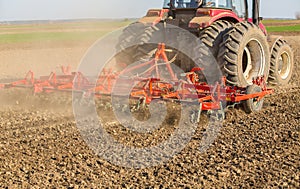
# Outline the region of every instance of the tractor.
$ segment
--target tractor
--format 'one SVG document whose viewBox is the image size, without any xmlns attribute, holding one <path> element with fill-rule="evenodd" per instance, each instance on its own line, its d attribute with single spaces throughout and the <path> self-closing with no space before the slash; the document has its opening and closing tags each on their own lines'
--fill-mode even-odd
<svg viewBox="0 0 300 189">
<path fill-rule="evenodd" d="M 291 80 L 294 62 L 292 49 L 282 37 L 278 37 L 268 36 L 266 29 L 261 22 L 262 18 L 259 16 L 260 4 L 259 0 L 252 0 L 252 3 L 245 0 L 165 0 L 162 9 L 150 9 L 146 15 L 133 24 L 124 29 L 119 39 L 116 49 L 120 52 L 117 56 L 117 62 L 121 62 L 127 64 L 151 57 L 157 45 L 151 43 L 152 38 L 161 35 L 160 41 L 170 40 L 177 41 L 178 45 L 182 43 L 191 47 L 196 54 L 201 52 L 201 45 L 195 43 L 195 42 L 185 38 L 184 34 L 178 34 L 178 32 L 174 32 L 175 28 L 166 26 L 172 25 L 183 29 L 195 35 L 209 50 L 212 55 L 216 60 L 222 75 L 226 77 L 226 83 L 231 86 L 246 87 L 252 84 L 253 79 L 262 75 L 270 85 L 285 85 Z M 178 55 L 175 64 L 187 72 L 193 68 L 193 62 L 183 55 Z M 206 64 L 207 73 L 213 75 L 216 69 L 211 68 L 212 66 Z"/>
<path fill-rule="evenodd" d="M 19 87 L 32 88 L 35 93 L 61 91 L 74 91 L 79 94 L 83 93 L 82 97 L 96 97 L 102 99 L 107 96 L 113 96 L 117 92 L 117 98 L 130 98 L 134 105 L 123 104 L 119 107 L 129 107 L 134 111 L 142 107 L 146 107 L 156 100 L 165 101 L 191 103 L 197 102 L 199 106 L 198 111 L 193 117 L 193 122 L 199 122 L 201 111 L 215 111 L 224 117 L 224 108 L 242 104 L 246 113 L 257 112 L 261 110 L 264 96 L 273 94 L 273 90 L 267 87 L 267 83 L 271 85 L 286 85 L 292 77 L 293 63 L 293 52 L 291 48 L 283 38 L 268 36 L 259 16 L 259 0 L 252 0 L 252 17 L 249 16 L 248 0 L 165 0 L 162 9 L 152 9 L 141 19 L 125 28 L 119 36 L 116 46 L 116 53 L 113 57 L 113 64 L 108 63 L 99 75 L 98 79 L 88 80 L 91 75 L 85 76 L 81 71 L 69 73 L 68 69 L 63 69 L 63 76 L 55 73 L 35 79 L 33 72 L 29 72 L 23 80 L 5 84 L 0 84 L 0 89 Z M 88 52 L 85 60 L 90 60 Z M 95 56 L 92 49 L 90 56 Z M 176 70 L 179 66 L 180 71 Z"/>
</svg>

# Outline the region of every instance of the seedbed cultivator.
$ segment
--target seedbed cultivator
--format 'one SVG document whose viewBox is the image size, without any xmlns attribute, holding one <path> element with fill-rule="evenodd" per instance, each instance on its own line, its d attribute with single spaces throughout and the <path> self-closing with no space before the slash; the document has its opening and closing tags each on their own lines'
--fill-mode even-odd
<svg viewBox="0 0 300 189">
<path fill-rule="evenodd" d="M 0 85 L 0 89 L 21 88 L 28 88 L 32 90 L 34 94 L 41 93 L 49 93 L 57 91 L 82 93 L 83 98 L 92 97 L 99 99 L 112 95 L 123 96 L 128 90 L 128 86 L 130 86 L 129 99 L 138 99 L 139 106 L 149 104 L 154 100 L 170 101 L 175 102 L 195 102 L 199 103 L 199 111 L 222 110 L 225 104 L 232 106 L 242 103 L 244 106 L 244 110 L 248 113 L 259 111 L 262 107 L 263 99 L 266 95 L 273 94 L 272 90 L 267 88 L 264 77 L 253 78 L 253 85 L 243 88 L 244 87 L 230 86 L 226 85 L 226 77 L 223 78 L 211 86 L 205 82 L 200 82 L 197 73 L 203 69 L 196 67 L 189 72 L 182 74 L 179 80 L 171 66 L 172 62 L 167 59 L 165 44 L 160 44 L 153 59 L 127 68 L 122 71 L 114 72 L 113 69 L 104 69 L 94 83 L 80 72 L 70 72 L 70 68 L 62 68 L 63 74 L 59 75 L 53 72 L 48 76 L 42 76 L 37 79 L 32 71 L 29 71 L 24 79 L 17 81 Z M 161 75 L 161 70 L 162 65 L 171 79 L 165 80 Z M 143 73 L 132 75 L 131 73 L 144 67 Z"/>
</svg>

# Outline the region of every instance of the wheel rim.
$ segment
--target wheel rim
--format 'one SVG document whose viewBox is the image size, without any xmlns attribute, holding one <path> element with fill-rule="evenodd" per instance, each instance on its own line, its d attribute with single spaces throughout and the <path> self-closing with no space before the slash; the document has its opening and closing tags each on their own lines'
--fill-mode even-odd
<svg viewBox="0 0 300 189">
<path fill-rule="evenodd" d="M 264 57 L 265 57 L 262 45 L 259 41 L 255 39 L 251 39 L 248 43 L 244 49 L 242 60 L 242 66 L 243 76 L 246 81 L 249 85 L 253 84 L 253 78 L 264 75 L 265 67 L 265 61 Z"/>
<path fill-rule="evenodd" d="M 291 60 L 289 55 L 286 51 L 284 52 L 283 52 L 279 58 L 279 63 L 278 72 L 280 76 L 283 80 L 287 79 L 290 73 L 291 69 Z"/>
</svg>

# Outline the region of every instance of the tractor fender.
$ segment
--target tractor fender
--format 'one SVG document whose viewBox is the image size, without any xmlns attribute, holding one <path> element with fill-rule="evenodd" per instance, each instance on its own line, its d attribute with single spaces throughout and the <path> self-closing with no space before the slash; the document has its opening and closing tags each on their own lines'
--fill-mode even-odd
<svg viewBox="0 0 300 189">
<path fill-rule="evenodd" d="M 142 17 L 138 22 L 145 24 L 148 24 L 155 25 L 161 21 L 162 20 L 163 20 L 168 17 L 168 14 L 169 10 L 167 9 L 151 9 L 147 12 L 146 16 Z"/>
<path fill-rule="evenodd" d="M 259 27 L 267 37 L 268 34 L 267 33 L 266 27 L 264 26 L 262 22 L 260 22 L 259 25 Z M 251 18 L 249 18 L 248 21 L 252 23 L 253 23 L 253 19 Z M 271 46 L 271 45 L 270 44 L 270 46 Z"/>
<path fill-rule="evenodd" d="M 202 29 L 207 27 L 218 20 L 227 20 L 231 22 L 236 23 L 240 22 L 244 19 L 238 17 L 233 11 L 229 10 L 210 9 L 210 10 L 200 8 L 200 9 L 197 10 L 196 18 L 195 16 L 189 23 L 189 28 L 198 28 Z"/>
</svg>

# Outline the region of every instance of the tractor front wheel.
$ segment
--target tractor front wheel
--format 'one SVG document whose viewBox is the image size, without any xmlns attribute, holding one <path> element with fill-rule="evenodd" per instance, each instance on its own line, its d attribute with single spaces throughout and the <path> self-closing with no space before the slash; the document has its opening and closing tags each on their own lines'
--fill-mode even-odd
<svg viewBox="0 0 300 189">
<path fill-rule="evenodd" d="M 281 39 L 280 39 L 278 40 L 277 40 L 272 49 L 271 54 L 271 63 L 269 79 L 268 80 L 270 84 L 275 85 L 287 85 L 290 80 L 292 76 L 294 64 L 293 56 L 293 52 L 291 48 L 287 43 L 287 42 Z"/>
</svg>

